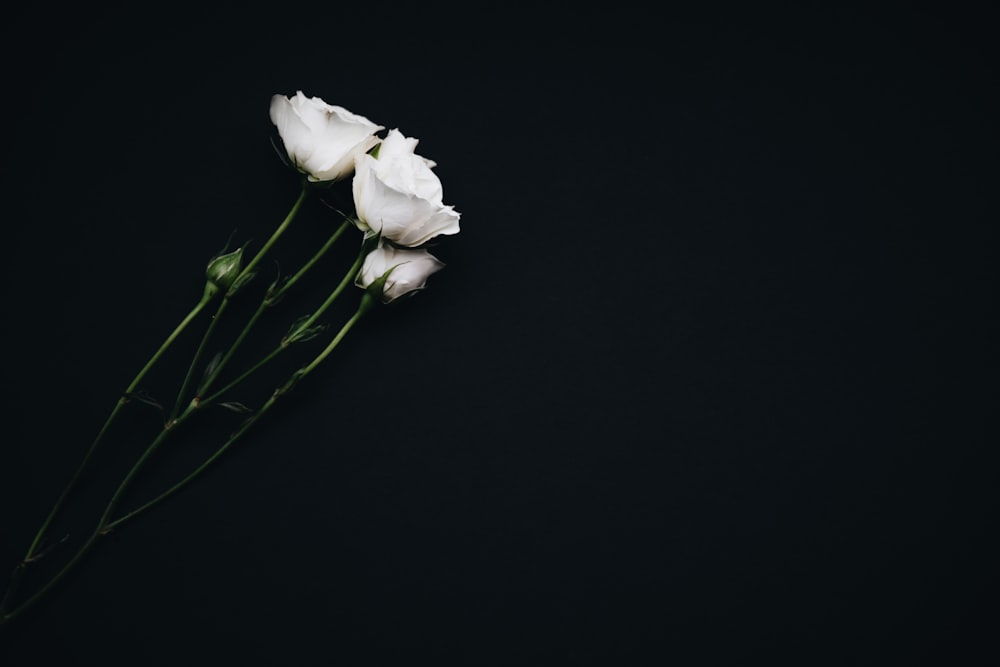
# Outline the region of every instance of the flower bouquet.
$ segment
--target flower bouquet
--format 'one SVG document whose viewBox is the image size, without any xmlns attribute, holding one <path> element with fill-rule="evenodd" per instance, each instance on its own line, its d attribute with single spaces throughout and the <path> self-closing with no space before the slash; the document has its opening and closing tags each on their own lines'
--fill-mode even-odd
<svg viewBox="0 0 1000 667">
<path fill-rule="evenodd" d="M 246 246 L 222 252 L 208 261 L 202 295 L 122 391 L 73 474 L 15 566 L 0 606 L 0 624 L 15 619 L 53 589 L 105 536 L 175 494 L 215 462 L 327 358 L 350 331 L 370 311 L 415 295 L 427 285 L 428 278 L 445 265 L 426 248 L 431 239 L 459 233 L 460 214 L 444 202 L 441 182 L 433 169 L 436 163 L 416 153 L 418 140 L 340 107 L 297 91 L 294 96 L 273 95 L 269 113 L 280 141 L 279 156 L 300 178 L 300 190 L 288 213 L 264 244 L 249 258 Z M 128 469 L 77 548 L 66 556 L 48 532 L 122 412 L 135 403 L 155 404 L 163 424 Z M 220 406 L 240 415 L 242 421 L 202 463 L 138 507 L 122 507 L 123 496 L 165 441 L 185 435 L 181 426 L 194 421 L 208 406 Z M 271 351 L 241 367 L 233 368 L 236 353 L 252 334 L 259 319 L 309 278 L 321 257 L 353 230 L 358 232 L 358 251 L 352 263 L 329 289 L 325 300 L 309 314 L 295 319 Z M 330 237 L 293 274 L 274 278 L 266 288 L 261 285 L 262 260 L 271 255 L 308 198 L 349 184 L 354 210 L 344 215 Z M 182 334 L 210 313 L 209 319 L 172 404 L 164 405 L 145 394 L 143 382 L 154 366 L 165 363 Z M 261 405 L 252 407 L 230 399 L 231 391 L 266 366 L 280 364 L 290 346 L 319 340 L 318 353 L 305 363 L 296 363 L 280 373 L 284 379 Z M 237 298 L 257 304 L 235 335 L 210 359 L 206 350 L 218 349 L 219 325 Z M 358 294 L 356 307 L 331 337 L 322 319 L 345 294 Z M 32 566 L 57 554 L 64 559 L 46 579 L 32 583 Z"/>
</svg>

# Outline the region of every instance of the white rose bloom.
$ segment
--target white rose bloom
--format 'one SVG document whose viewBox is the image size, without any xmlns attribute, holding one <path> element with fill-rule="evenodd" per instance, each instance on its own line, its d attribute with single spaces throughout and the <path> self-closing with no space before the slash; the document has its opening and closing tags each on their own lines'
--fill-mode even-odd
<svg viewBox="0 0 1000 667">
<path fill-rule="evenodd" d="M 277 129 L 289 158 L 295 166 L 313 182 L 342 180 L 353 172 L 356 156 L 370 149 L 380 141 L 376 133 L 384 128 L 359 115 L 353 113 L 341 107 L 328 104 L 318 97 L 307 97 L 299 90 L 292 99 L 279 94 L 271 97 L 270 117 Z"/>
<path fill-rule="evenodd" d="M 445 264 L 424 249 L 403 249 L 381 244 L 367 255 L 356 281 L 356 285 L 366 289 L 389 271 L 390 272 L 383 286 L 382 302 L 390 302 L 406 294 L 423 288 L 429 276 L 443 268 Z"/>
<path fill-rule="evenodd" d="M 443 192 L 440 180 L 432 170 L 436 163 L 414 153 L 418 140 L 406 137 L 395 129 L 389 131 L 377 151 L 377 159 L 365 153 L 357 154 L 353 184 L 354 202 L 360 228 L 366 232 L 380 233 L 382 238 L 400 246 L 416 247 L 439 235 L 458 234 L 460 215 L 452 206 L 443 204 Z"/>
</svg>

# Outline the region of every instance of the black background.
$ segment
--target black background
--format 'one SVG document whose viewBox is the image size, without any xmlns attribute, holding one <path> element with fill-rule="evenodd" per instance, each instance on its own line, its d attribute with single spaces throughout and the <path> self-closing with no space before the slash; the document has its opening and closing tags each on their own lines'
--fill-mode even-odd
<svg viewBox="0 0 1000 667">
<path fill-rule="evenodd" d="M 295 200 L 296 179 L 274 152 L 269 98 L 301 89 L 421 140 L 418 152 L 436 161 L 447 202 L 462 213 L 462 232 L 434 246 L 446 266 L 416 298 L 372 315 L 236 448 L 183 493 L 104 539 L 49 596 L 0 631 L 0 658 L 6 667 L 34 664 L 491 665 L 995 665 L 998 456 L 986 430 L 995 416 L 996 80 L 989 15 L 952 11 L 705 7 L 701 12 L 491 5 L 443 10 L 416 3 L 411 8 L 281 5 L 254 11 L 224 5 L 187 12 L 145 6 L 9 11 L 4 24 L 3 422 L 0 558 L 12 569 L 120 392 L 201 293 L 204 264 L 229 240 L 261 244 Z M 155 410 L 137 404 L 125 412 L 52 534 L 69 536 L 24 582 L 36 587 L 90 531 L 113 486 L 158 428 Z M 213 451 L 239 418 L 219 410 L 159 453 L 122 502 L 134 507 Z M 345 241 L 304 290 L 276 309 L 246 353 L 266 353 L 291 321 L 319 302 L 357 249 Z M 337 215 L 313 199 L 274 253 L 282 269 L 297 265 L 332 229 Z M 168 401 L 199 338 L 192 332 L 143 386 Z M 314 340 L 232 397 L 256 406 L 298 360 L 321 349 Z M 250 296 L 231 311 L 235 323 L 254 306 Z"/>
</svg>

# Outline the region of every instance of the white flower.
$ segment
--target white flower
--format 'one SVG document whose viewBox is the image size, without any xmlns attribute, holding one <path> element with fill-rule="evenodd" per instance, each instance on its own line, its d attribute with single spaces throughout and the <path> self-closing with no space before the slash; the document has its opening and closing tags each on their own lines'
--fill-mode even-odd
<svg viewBox="0 0 1000 667">
<path fill-rule="evenodd" d="M 381 244 L 367 255 L 356 281 L 357 286 L 367 289 L 389 272 L 382 287 L 381 300 L 386 303 L 394 300 L 406 294 L 423 288 L 429 276 L 443 268 L 445 264 L 424 249 L 403 249 Z"/>
<path fill-rule="evenodd" d="M 289 158 L 298 169 L 307 175 L 311 182 L 342 180 L 353 172 L 356 155 L 362 154 L 378 143 L 376 133 L 384 128 L 359 115 L 353 113 L 341 107 L 328 104 L 318 97 L 306 97 L 300 90 L 292 99 L 279 94 L 271 97 L 270 117 L 277 129 Z"/>
<path fill-rule="evenodd" d="M 400 246 L 416 247 L 439 235 L 458 234 L 460 214 L 451 206 L 443 204 L 443 190 L 439 179 L 432 169 L 436 163 L 414 153 L 419 140 L 406 137 L 396 129 L 389 131 L 377 151 L 377 158 L 363 153 L 356 156 L 353 184 L 354 202 L 360 228 L 365 232 L 380 233 L 382 238 Z"/>
</svg>

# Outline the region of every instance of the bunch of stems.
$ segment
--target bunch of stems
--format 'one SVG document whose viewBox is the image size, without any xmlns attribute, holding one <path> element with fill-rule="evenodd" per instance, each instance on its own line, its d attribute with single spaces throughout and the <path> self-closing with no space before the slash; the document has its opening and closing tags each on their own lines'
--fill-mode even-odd
<svg viewBox="0 0 1000 667">
<path fill-rule="evenodd" d="M 195 306 L 186 314 L 122 392 L 72 475 L 39 527 L 20 562 L 16 565 L 0 605 L 0 625 L 19 616 L 50 592 L 93 548 L 102 537 L 153 508 L 183 488 L 200 475 L 238 441 L 298 383 L 323 362 L 376 302 L 368 293 L 364 293 L 356 310 L 345 322 L 318 355 L 292 372 L 255 411 L 238 404 L 224 404 L 249 414 L 240 426 L 204 461 L 168 488 L 136 508 L 121 513 L 119 505 L 123 495 L 163 443 L 206 407 L 220 404 L 220 399 L 278 357 L 292 344 L 313 338 L 324 328 L 317 323 L 348 286 L 354 283 L 370 245 L 364 242 L 356 259 L 326 298 L 311 314 L 298 320 L 274 348 L 221 387 L 217 387 L 219 378 L 260 318 L 298 283 L 354 224 L 348 215 L 321 247 L 290 277 L 272 284 L 229 347 L 209 363 L 197 387 L 192 386 L 206 350 L 232 300 L 254 276 L 260 263 L 291 225 L 314 186 L 303 179 L 300 194 L 286 216 L 250 262 L 243 266 L 225 290 L 207 288 Z M 50 553 L 46 540 L 48 532 L 116 420 L 154 366 L 207 307 L 217 300 L 216 308 L 188 367 L 187 372 L 161 429 L 133 463 L 112 493 L 91 532 L 58 570 L 26 597 L 17 602 L 20 586 L 31 566 Z"/>
</svg>

